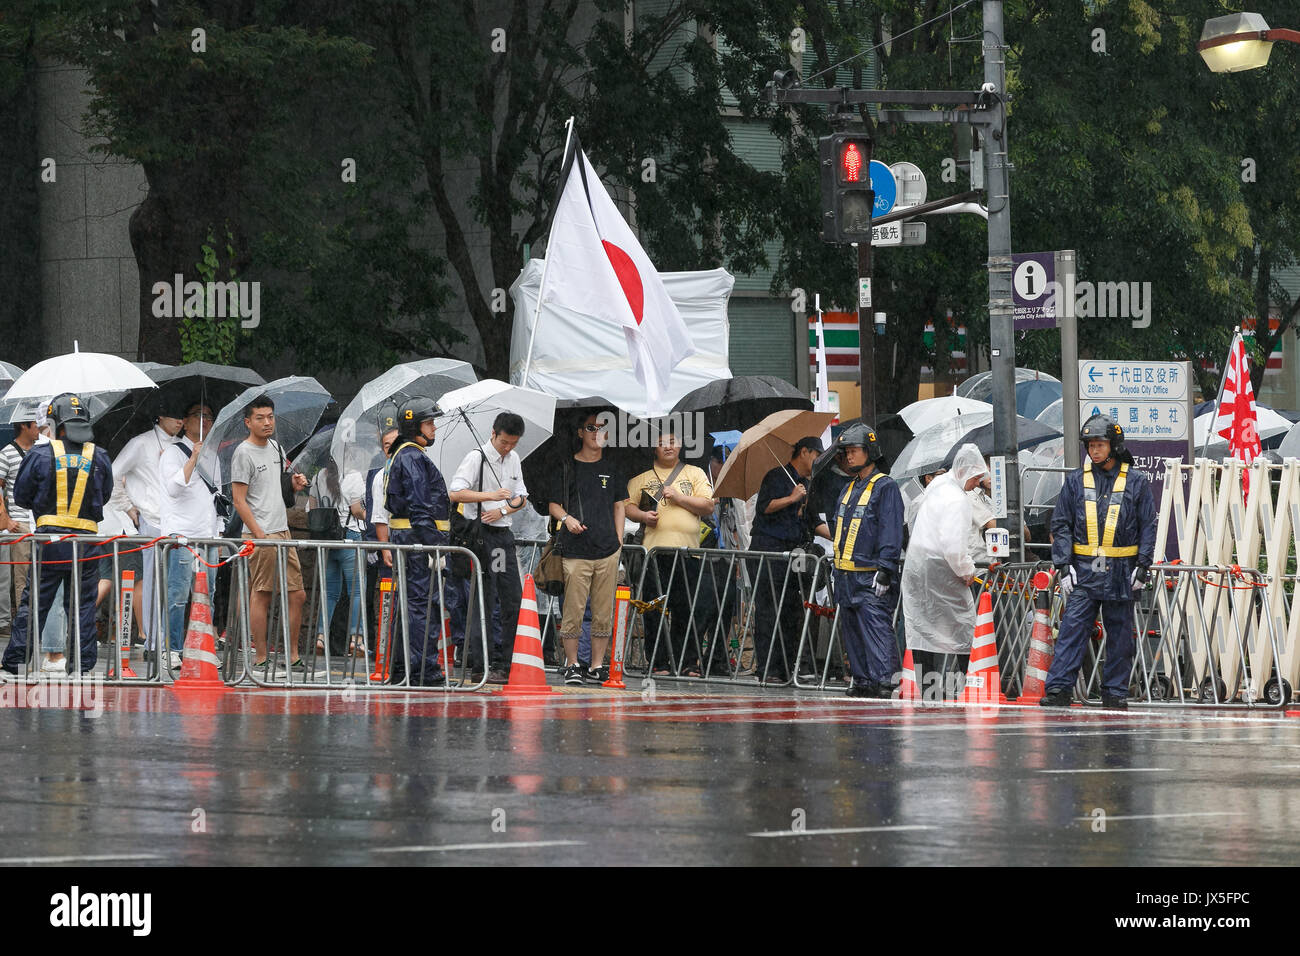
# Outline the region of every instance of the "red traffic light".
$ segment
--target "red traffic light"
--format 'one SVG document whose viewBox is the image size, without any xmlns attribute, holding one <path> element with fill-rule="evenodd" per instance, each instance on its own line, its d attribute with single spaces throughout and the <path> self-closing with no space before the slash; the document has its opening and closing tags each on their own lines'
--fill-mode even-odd
<svg viewBox="0 0 1300 956">
<path fill-rule="evenodd" d="M 844 144 L 840 158 L 840 166 L 843 182 L 861 182 L 861 173 L 865 165 L 863 155 L 857 143 L 851 141 Z"/>
</svg>

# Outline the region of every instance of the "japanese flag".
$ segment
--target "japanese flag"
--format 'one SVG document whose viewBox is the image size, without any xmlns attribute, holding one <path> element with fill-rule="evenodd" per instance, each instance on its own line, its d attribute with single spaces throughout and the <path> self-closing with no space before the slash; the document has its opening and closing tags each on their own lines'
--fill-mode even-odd
<svg viewBox="0 0 1300 956">
<path fill-rule="evenodd" d="M 687 327 L 644 250 L 610 198 L 574 135 L 571 150 L 562 175 L 564 184 L 550 232 L 540 303 L 570 309 L 623 328 L 636 378 L 645 389 L 651 414 L 665 412 L 663 401 L 673 368 L 695 352 Z"/>
</svg>

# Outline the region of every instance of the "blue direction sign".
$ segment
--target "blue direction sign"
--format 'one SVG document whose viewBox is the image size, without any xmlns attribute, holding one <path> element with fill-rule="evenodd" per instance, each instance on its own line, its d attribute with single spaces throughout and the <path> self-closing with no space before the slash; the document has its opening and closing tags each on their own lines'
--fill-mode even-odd
<svg viewBox="0 0 1300 956">
<path fill-rule="evenodd" d="M 895 204 L 897 196 L 897 184 L 892 172 L 888 166 L 877 160 L 872 160 L 870 164 L 870 175 L 871 187 L 875 196 L 875 202 L 872 214 L 873 218 L 885 215 L 891 211 Z"/>
</svg>

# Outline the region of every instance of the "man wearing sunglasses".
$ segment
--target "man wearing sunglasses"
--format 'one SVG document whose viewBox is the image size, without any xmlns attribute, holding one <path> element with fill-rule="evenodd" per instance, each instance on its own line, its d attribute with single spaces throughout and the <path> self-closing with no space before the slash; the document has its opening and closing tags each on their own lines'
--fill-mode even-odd
<svg viewBox="0 0 1300 956">
<path fill-rule="evenodd" d="M 567 659 L 561 673 L 566 684 L 599 683 L 609 678 L 604 662 L 613 630 L 613 605 L 619 570 L 627 481 L 603 455 L 605 434 L 595 414 L 587 416 L 576 432 L 581 446 L 564 467 L 558 499 L 549 502 L 549 512 L 562 528 L 559 540 L 563 556 L 564 598 L 560 635 Z M 578 660 L 578 644 L 588 597 L 591 604 L 591 666 L 585 676 Z"/>
</svg>

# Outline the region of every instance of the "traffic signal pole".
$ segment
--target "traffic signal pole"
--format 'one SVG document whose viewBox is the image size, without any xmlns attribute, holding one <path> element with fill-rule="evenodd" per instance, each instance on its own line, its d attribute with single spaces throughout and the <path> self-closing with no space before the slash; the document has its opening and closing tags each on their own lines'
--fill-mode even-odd
<svg viewBox="0 0 1300 956">
<path fill-rule="evenodd" d="M 987 142 L 984 153 L 988 216 L 988 253 L 990 340 L 993 387 L 994 427 L 993 454 L 1006 458 L 1005 488 L 1012 553 L 1023 553 L 1015 390 L 1015 351 L 1011 287 L 1012 283 L 1007 127 L 1005 104 L 1005 44 L 1003 34 L 1003 0 L 983 0 L 982 47 L 985 83 L 980 91 L 850 90 L 844 88 L 802 89 L 794 71 L 778 71 L 768 89 L 777 104 L 824 104 L 833 110 L 849 105 L 876 104 L 884 107 L 877 112 L 877 123 L 966 123 L 976 127 Z M 874 421 L 874 324 L 871 306 L 863 308 L 860 297 L 859 311 L 861 352 L 860 369 L 863 385 L 863 413 Z M 859 277 L 871 277 L 870 238 L 858 244 Z M 905 211 L 910 218 L 921 212 L 915 208 Z"/>
<path fill-rule="evenodd" d="M 861 417 L 874 428 L 877 423 L 875 376 L 875 332 L 873 310 L 874 292 L 870 285 L 872 274 L 872 246 L 870 240 L 857 243 L 859 284 L 859 299 L 858 316 L 859 324 Z M 864 299 L 863 287 L 864 279 L 871 296 Z"/>
</svg>

